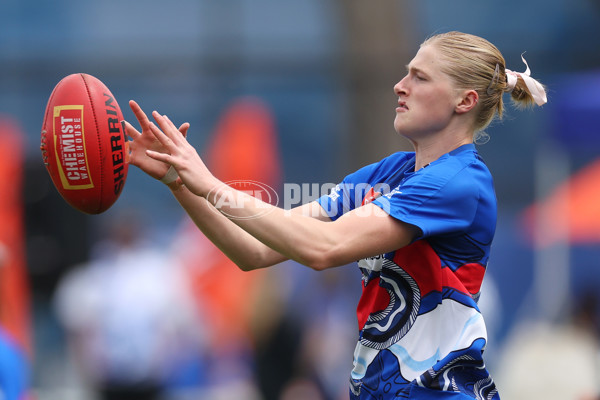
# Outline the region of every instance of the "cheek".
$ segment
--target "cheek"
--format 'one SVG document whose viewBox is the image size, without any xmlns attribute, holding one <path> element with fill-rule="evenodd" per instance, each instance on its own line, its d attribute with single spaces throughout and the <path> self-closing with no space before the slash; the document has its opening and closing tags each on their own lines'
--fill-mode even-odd
<svg viewBox="0 0 600 400">
<path fill-rule="evenodd" d="M 426 106 L 426 110 L 430 115 L 434 115 L 442 117 L 447 117 L 453 114 L 454 109 L 454 105 L 448 95 L 442 91 L 430 93 L 423 98 L 423 102 Z"/>
</svg>

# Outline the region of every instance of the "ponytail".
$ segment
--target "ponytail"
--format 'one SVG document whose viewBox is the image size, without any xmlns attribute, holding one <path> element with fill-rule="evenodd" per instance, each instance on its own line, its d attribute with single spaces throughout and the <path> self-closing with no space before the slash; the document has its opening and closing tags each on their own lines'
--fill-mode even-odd
<svg viewBox="0 0 600 400">
<path fill-rule="evenodd" d="M 546 90 L 542 84 L 530 76 L 531 72 L 525 59 L 522 54 L 521 57 L 527 68 L 525 72 L 519 73 L 505 68 L 507 91 L 511 93 L 511 97 L 514 103 L 519 106 L 530 106 L 534 103 L 541 106 L 547 102 Z"/>
<path fill-rule="evenodd" d="M 530 70 L 528 66 L 525 72 L 520 73 L 512 71 L 506 68 L 505 61 L 500 51 L 488 41 L 480 37 L 460 32 L 453 31 L 432 36 L 423 42 L 420 46 L 431 45 L 436 46 L 445 62 L 442 66 L 442 71 L 451 78 L 457 88 L 466 90 L 475 89 L 479 95 L 479 101 L 477 113 L 475 120 L 475 132 L 482 132 L 494 118 L 502 118 L 504 109 L 503 94 L 509 92 L 513 103 L 518 107 L 522 108 L 536 104 L 540 106 L 547 102 L 544 86 L 530 76 Z M 523 57 L 523 62 L 528 65 Z"/>
</svg>

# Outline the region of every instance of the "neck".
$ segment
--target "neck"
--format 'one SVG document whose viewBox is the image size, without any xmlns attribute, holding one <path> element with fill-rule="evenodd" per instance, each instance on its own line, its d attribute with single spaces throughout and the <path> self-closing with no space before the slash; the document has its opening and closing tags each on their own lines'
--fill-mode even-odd
<svg viewBox="0 0 600 400">
<path fill-rule="evenodd" d="M 458 135 L 435 135 L 434 137 L 418 140 L 411 140 L 415 150 L 415 171 L 420 169 L 441 157 L 443 155 L 463 145 L 473 143 L 472 136 Z"/>
</svg>

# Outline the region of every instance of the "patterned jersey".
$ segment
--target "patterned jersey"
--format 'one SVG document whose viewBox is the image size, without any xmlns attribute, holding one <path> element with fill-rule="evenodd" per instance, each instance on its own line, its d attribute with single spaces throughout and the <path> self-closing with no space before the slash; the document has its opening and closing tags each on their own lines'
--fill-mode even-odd
<svg viewBox="0 0 600 400">
<path fill-rule="evenodd" d="M 424 168 L 415 172 L 415 155 L 411 152 L 399 152 L 349 175 L 326 196 L 317 199 L 333 221 L 346 212 L 372 201 L 393 217 L 420 228 L 420 236 L 408 246 L 389 253 L 357 261 L 362 274 L 363 291 L 357 310 L 360 333 L 354 356 L 354 367 L 351 374 L 350 399 L 426 399 L 461 398 L 498 399 L 497 390 L 485 367 L 482 356 L 486 341 L 486 328 L 477 304 L 496 224 L 496 201 L 491 174 L 471 143 L 444 155 Z"/>
</svg>

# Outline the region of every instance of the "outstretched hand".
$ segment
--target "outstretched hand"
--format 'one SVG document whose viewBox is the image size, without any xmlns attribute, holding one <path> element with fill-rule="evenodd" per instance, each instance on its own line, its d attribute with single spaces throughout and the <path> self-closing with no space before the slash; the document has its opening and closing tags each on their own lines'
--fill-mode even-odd
<svg viewBox="0 0 600 400">
<path fill-rule="evenodd" d="M 141 128 L 141 133 L 136 129 L 127 121 L 123 121 L 125 133 L 132 139 L 129 143 L 129 163 L 136 166 L 152 177 L 159 180 L 164 177 L 169 168 L 169 164 L 159 161 L 150 157 L 146 153 L 147 149 L 160 152 L 164 152 L 163 146 L 151 131 L 151 123 L 147 116 L 138 104 L 134 101 L 130 99 L 129 105 L 139 123 Z M 189 128 L 189 123 L 183 123 L 177 130 L 180 136 L 185 137 Z"/>
<path fill-rule="evenodd" d="M 152 122 L 148 121 L 149 128 L 155 138 L 161 145 L 146 149 L 146 154 L 149 158 L 174 167 L 178 173 L 181 181 L 191 192 L 199 196 L 205 197 L 210 191 L 221 184 L 210 172 L 205 165 L 195 149 L 180 132 L 166 115 L 162 115 L 155 111 L 152 114 L 158 126 Z"/>
</svg>

